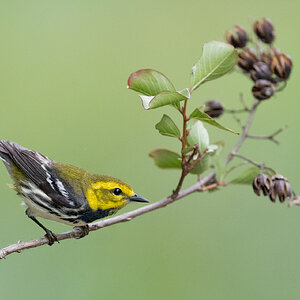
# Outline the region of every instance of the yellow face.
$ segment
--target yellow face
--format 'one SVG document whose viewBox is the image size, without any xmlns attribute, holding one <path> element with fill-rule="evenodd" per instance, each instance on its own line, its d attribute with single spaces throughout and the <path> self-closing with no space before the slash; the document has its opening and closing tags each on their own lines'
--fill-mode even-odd
<svg viewBox="0 0 300 300">
<path fill-rule="evenodd" d="M 129 198 L 135 195 L 134 191 L 127 185 L 116 182 L 110 181 L 99 181 L 94 183 L 87 189 L 86 193 L 86 197 L 91 208 L 91 209 L 95 211 L 100 209 L 103 210 L 114 208 L 118 210 L 130 202 Z"/>
</svg>

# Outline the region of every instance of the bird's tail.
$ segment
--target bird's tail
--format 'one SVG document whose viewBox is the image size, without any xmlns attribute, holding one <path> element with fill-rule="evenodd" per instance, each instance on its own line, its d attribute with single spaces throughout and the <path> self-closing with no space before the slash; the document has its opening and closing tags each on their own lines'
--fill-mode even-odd
<svg viewBox="0 0 300 300">
<path fill-rule="evenodd" d="M 0 140 L 0 157 L 4 162 L 5 163 L 10 163 L 11 161 L 11 159 L 9 153 L 8 146 L 9 142 L 8 141 Z"/>
</svg>

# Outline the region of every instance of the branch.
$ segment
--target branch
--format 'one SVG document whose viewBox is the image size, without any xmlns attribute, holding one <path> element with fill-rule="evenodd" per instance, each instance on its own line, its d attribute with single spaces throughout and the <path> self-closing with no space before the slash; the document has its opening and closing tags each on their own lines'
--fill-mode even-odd
<svg viewBox="0 0 300 300">
<path fill-rule="evenodd" d="M 278 140 L 275 139 L 275 135 L 276 136 L 284 130 L 286 128 L 281 128 L 279 129 L 273 133 L 268 136 L 257 136 L 249 135 L 247 134 L 246 138 L 257 139 L 262 139 L 269 140 L 273 142 L 278 145 L 280 144 Z"/>
<path fill-rule="evenodd" d="M 239 140 L 232 150 L 230 154 L 228 156 L 226 160 L 226 164 L 227 164 L 232 160 L 234 156 L 240 148 L 244 142 L 247 137 L 248 133 L 254 119 L 254 116 L 256 112 L 259 102 L 256 98 L 254 101 L 254 103 L 249 113 L 248 119 L 246 124 L 243 128 L 243 130 L 241 136 Z"/>
<path fill-rule="evenodd" d="M 236 153 L 237 154 L 233 154 L 234 157 L 237 157 L 248 162 L 249 163 L 259 168 L 261 171 L 268 170 L 274 173 L 275 171 L 272 169 L 268 167 L 264 164 L 261 164 L 254 161 L 250 159 L 249 159 L 246 157 Z"/>
<path fill-rule="evenodd" d="M 200 181 L 188 188 L 178 193 L 177 197 L 174 199 L 170 196 L 154 203 L 120 215 L 110 218 L 93 223 L 89 224 L 89 231 L 93 231 L 97 230 L 113 225 L 124 222 L 130 221 L 136 217 L 164 207 L 195 192 L 202 192 L 207 190 L 211 188 L 217 187 L 211 183 L 215 182 L 215 173 L 211 173 Z M 25 242 L 19 241 L 15 244 L 13 244 L 4 248 L 0 249 L 0 259 L 4 258 L 8 255 L 14 253 L 19 253 L 23 250 L 37 247 L 48 244 L 48 240 L 45 236 L 41 238 Z M 81 233 L 76 227 L 73 230 L 56 235 L 58 241 L 75 238 L 79 238 Z M 212 184 L 212 186 L 210 187 L 207 184 Z"/>
<path fill-rule="evenodd" d="M 243 98 L 243 94 L 240 94 L 240 101 L 243 107 L 242 109 L 224 109 L 224 112 L 227 113 L 235 114 L 240 113 L 249 112 L 252 110 L 250 109 L 249 109 L 245 102 Z"/>
<path fill-rule="evenodd" d="M 231 154 L 235 157 L 237 157 L 248 162 L 249 163 L 261 169 L 264 169 L 265 167 L 265 165 L 263 164 L 258 163 L 253 161 L 253 160 L 246 158 L 246 157 L 236 153 L 235 154 Z"/>
</svg>

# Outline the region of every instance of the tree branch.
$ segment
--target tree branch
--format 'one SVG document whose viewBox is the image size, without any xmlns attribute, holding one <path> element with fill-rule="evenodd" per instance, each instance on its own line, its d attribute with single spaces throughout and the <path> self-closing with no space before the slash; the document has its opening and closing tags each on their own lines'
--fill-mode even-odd
<svg viewBox="0 0 300 300">
<path fill-rule="evenodd" d="M 164 207 L 195 192 L 202 192 L 207 190 L 210 188 L 216 188 L 216 183 L 210 187 L 208 185 L 215 181 L 215 173 L 212 173 L 207 176 L 195 184 L 188 188 L 178 193 L 177 197 L 174 199 L 170 196 L 161 200 L 151 204 L 123 214 L 110 218 L 93 223 L 89 224 L 89 231 L 93 231 L 97 230 L 120 223 L 130 221 L 136 217 Z M 19 241 L 15 244 L 13 244 L 4 248 L 0 249 L 0 259 L 4 258 L 8 255 L 14 253 L 19 253 L 23 250 L 37 247 L 48 244 L 48 240 L 45 236 L 41 238 L 25 242 Z M 75 227 L 73 230 L 56 235 L 58 241 L 74 238 L 79 238 L 81 232 Z"/>
</svg>

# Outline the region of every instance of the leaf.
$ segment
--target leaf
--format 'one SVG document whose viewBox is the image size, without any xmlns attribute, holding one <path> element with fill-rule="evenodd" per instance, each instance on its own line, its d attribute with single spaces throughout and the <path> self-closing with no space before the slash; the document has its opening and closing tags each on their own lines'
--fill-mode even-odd
<svg viewBox="0 0 300 300">
<path fill-rule="evenodd" d="M 128 79 L 128 84 L 127 88 L 131 89 L 140 93 L 147 96 L 154 96 L 163 91 L 177 91 L 173 85 L 170 81 L 165 75 L 158 71 L 151 69 L 141 69 L 131 74 Z"/>
<path fill-rule="evenodd" d="M 226 128 L 220 124 L 214 119 L 205 113 L 201 111 L 197 108 L 191 113 L 190 118 L 193 118 L 207 123 L 220 129 L 225 130 L 238 135 L 239 133 L 236 132 L 230 129 Z"/>
<path fill-rule="evenodd" d="M 237 52 L 234 47 L 226 43 L 221 42 L 217 41 L 211 41 L 211 42 L 204 44 L 203 51 L 202 55 L 199 61 L 193 66 L 192 71 L 192 89 L 194 90 L 200 86 L 204 82 L 219 78 L 224 75 L 228 72 L 236 65 L 237 57 Z"/>
<path fill-rule="evenodd" d="M 229 183 L 234 184 L 252 184 L 253 181 L 256 176 L 260 174 L 260 170 L 259 168 L 254 166 L 247 169 L 239 175 L 229 182 Z"/>
<path fill-rule="evenodd" d="M 197 120 L 191 127 L 189 131 L 189 135 L 187 137 L 187 141 L 189 146 L 193 146 L 197 144 L 198 144 L 200 152 L 201 151 L 202 152 L 207 149 L 207 148 L 209 144 L 209 137 L 208 133 L 206 129 L 201 121 Z"/>
<path fill-rule="evenodd" d="M 164 114 L 162 118 L 159 123 L 156 124 L 155 127 L 159 132 L 161 134 L 166 136 L 175 137 L 180 137 L 180 131 L 179 129 L 174 122 L 168 115 Z"/>
<path fill-rule="evenodd" d="M 179 101 L 185 100 L 190 97 L 190 93 L 189 93 L 188 89 L 185 89 L 181 91 L 163 91 L 159 93 L 155 96 L 151 96 L 139 95 L 142 101 L 142 105 L 146 110 L 168 105 L 177 105 Z"/>
<path fill-rule="evenodd" d="M 214 154 L 212 153 L 206 153 L 201 159 L 200 161 L 196 163 L 194 167 L 190 172 L 192 174 L 201 174 L 205 172 L 211 165 L 211 156 Z"/>
<path fill-rule="evenodd" d="M 208 150 L 205 155 L 194 167 L 191 171 L 192 174 L 201 174 L 211 167 L 214 166 L 216 167 L 216 165 L 220 159 L 220 154 L 223 150 L 224 144 L 223 142 L 216 142 L 216 144 L 209 145 L 207 148 Z"/>
<path fill-rule="evenodd" d="M 181 167 L 181 156 L 178 154 L 172 151 L 165 149 L 156 149 L 149 153 L 149 156 L 153 158 L 156 165 L 161 168 L 173 168 L 180 169 Z"/>
</svg>

